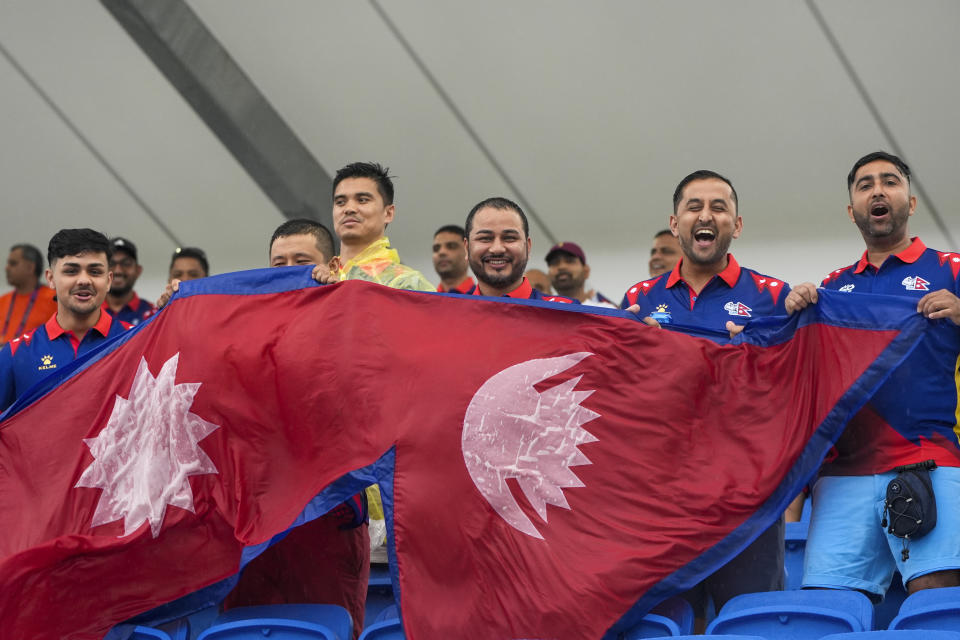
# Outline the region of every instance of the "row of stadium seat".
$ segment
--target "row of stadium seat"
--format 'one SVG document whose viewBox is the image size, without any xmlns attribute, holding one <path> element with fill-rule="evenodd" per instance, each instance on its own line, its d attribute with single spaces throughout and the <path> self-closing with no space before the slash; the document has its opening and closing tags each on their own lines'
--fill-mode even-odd
<svg viewBox="0 0 960 640">
<path fill-rule="evenodd" d="M 743 638 L 774 640 L 815 640 L 823 638 L 850 639 L 915 638 L 922 634 L 924 640 L 960 640 L 960 587 L 921 591 L 908 597 L 887 631 L 874 631 L 874 607 L 867 597 L 857 592 L 814 590 L 745 594 L 731 599 L 708 627 L 706 635 L 726 639 Z M 198 640 L 243 640 L 268 636 L 273 640 L 316 638 L 320 640 L 347 640 L 351 637 L 352 623 L 347 611 L 335 605 L 272 605 L 233 609 L 219 616 L 209 628 L 201 633 Z M 689 604 L 681 598 L 673 598 L 659 606 L 634 627 L 621 635 L 621 640 L 636 640 L 654 638 L 690 638 L 693 628 L 693 613 Z M 382 609 L 364 631 L 361 640 L 400 640 L 404 638 L 396 607 Z M 138 627 L 134 640 L 185 640 L 188 636 L 185 631 L 177 638 L 162 631 Z"/>
</svg>

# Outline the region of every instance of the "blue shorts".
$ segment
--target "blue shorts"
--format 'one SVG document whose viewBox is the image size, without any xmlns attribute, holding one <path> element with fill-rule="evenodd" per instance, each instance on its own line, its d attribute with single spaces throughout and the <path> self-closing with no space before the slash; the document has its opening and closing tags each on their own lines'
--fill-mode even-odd
<svg viewBox="0 0 960 640">
<path fill-rule="evenodd" d="M 883 596 L 889 586 L 895 569 L 900 571 L 905 584 L 915 577 L 942 570 L 960 569 L 960 467 L 939 467 L 930 472 L 937 504 L 937 523 L 933 530 L 921 539 L 908 541 L 909 558 L 905 561 L 901 558 L 905 540 L 891 535 L 881 525 L 887 484 L 898 474 L 891 472 L 868 476 L 826 476 L 817 480 L 812 491 L 812 512 L 804 563 L 803 587 L 818 587 L 860 590 Z"/>
</svg>

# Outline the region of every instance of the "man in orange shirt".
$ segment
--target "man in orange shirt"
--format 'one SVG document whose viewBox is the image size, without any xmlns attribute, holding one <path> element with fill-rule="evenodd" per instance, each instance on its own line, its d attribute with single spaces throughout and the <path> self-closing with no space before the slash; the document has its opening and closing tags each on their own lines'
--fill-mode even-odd
<svg viewBox="0 0 960 640">
<path fill-rule="evenodd" d="M 54 289 L 41 285 L 40 276 L 44 267 L 42 255 L 36 247 L 28 244 L 18 244 L 11 247 L 6 266 L 6 277 L 13 290 L 0 298 L 0 346 L 46 322 L 57 310 Z"/>
</svg>

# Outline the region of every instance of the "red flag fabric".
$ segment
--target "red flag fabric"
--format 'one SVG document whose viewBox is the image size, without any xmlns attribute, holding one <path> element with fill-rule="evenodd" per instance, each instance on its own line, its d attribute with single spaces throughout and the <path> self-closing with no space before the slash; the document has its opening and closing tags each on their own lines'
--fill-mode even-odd
<svg viewBox="0 0 960 640">
<path fill-rule="evenodd" d="M 407 638 L 598 638 L 725 563 L 771 523 L 809 477 L 849 416 L 918 340 L 925 322 L 897 299 L 874 306 L 869 316 L 828 294 L 810 312 L 789 321 L 757 321 L 732 345 L 647 327 L 619 312 L 544 303 L 398 291 L 361 281 L 314 287 L 307 269 L 270 269 L 189 282 L 162 312 L 17 401 L 0 425 L 0 629 L 10 638 L 101 638 L 114 624 L 236 574 L 244 550 L 288 529 L 319 495 L 332 505 L 376 479 L 381 485 L 390 525 L 390 548 Z"/>
</svg>

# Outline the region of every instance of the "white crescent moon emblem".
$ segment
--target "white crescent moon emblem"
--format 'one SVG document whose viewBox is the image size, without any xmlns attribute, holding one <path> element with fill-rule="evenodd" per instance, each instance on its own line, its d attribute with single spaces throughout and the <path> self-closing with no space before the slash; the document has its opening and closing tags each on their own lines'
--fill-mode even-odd
<svg viewBox="0 0 960 640">
<path fill-rule="evenodd" d="M 544 538 L 517 503 L 506 483 L 507 478 L 516 478 L 522 491 L 541 518 L 547 522 L 547 503 L 570 509 L 563 493 L 564 488 L 585 486 L 569 467 L 591 463 L 577 446 L 598 440 L 581 426 L 601 415 L 579 404 L 594 392 L 574 390 L 582 376 L 561 383 L 541 393 L 534 388 L 536 384 L 568 369 L 593 354 L 586 351 L 556 357 L 530 360 L 509 367 L 489 378 L 474 395 L 465 414 L 462 436 L 462 451 L 467 469 L 476 487 L 499 515 L 509 524 L 521 532 L 539 539 Z"/>
</svg>

